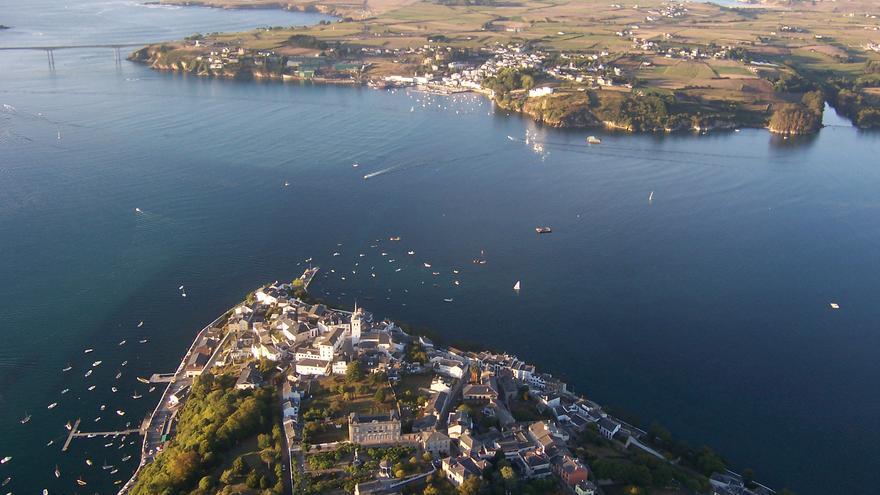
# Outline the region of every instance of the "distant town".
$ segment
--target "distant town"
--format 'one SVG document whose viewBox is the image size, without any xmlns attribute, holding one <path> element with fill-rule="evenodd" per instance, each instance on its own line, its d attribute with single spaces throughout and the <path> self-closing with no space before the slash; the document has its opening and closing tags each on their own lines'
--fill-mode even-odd
<svg viewBox="0 0 880 495">
<path fill-rule="evenodd" d="M 408 87 L 445 94 L 472 91 L 488 95 L 501 110 L 522 113 L 543 124 L 556 127 L 605 128 L 635 132 L 709 131 L 714 129 L 761 128 L 786 136 L 819 131 L 826 102 L 863 129 L 880 125 L 880 54 L 876 5 L 865 0 L 853 0 L 839 7 L 833 2 L 794 3 L 765 0 L 750 6 L 727 7 L 708 2 L 645 1 L 633 4 L 562 0 L 548 4 L 483 1 L 376 0 L 354 4 L 338 0 L 292 0 L 282 6 L 261 0 L 219 0 L 204 2 L 161 0 L 170 4 L 204 4 L 226 8 L 281 8 L 327 12 L 339 16 L 310 27 L 270 26 L 247 32 L 195 34 L 184 40 L 151 45 L 133 53 L 130 58 L 159 69 L 212 77 L 368 85 L 377 88 Z"/>
<path fill-rule="evenodd" d="M 583 495 L 648 493 L 647 488 L 664 494 L 767 495 L 777 492 L 756 482 L 750 470 L 737 475 L 709 448 L 691 449 L 658 426 L 645 430 L 609 413 L 595 402 L 570 391 L 566 383 L 511 354 L 459 349 L 440 345 L 423 336 L 409 334 L 391 320 L 378 320 L 357 303 L 349 312 L 312 301 L 306 290 L 318 269 L 311 268 L 293 282 L 268 284 L 200 331 L 166 389 L 154 413 L 146 421 L 141 466 L 120 493 L 188 493 L 403 494 L 551 493 Z"/>
</svg>

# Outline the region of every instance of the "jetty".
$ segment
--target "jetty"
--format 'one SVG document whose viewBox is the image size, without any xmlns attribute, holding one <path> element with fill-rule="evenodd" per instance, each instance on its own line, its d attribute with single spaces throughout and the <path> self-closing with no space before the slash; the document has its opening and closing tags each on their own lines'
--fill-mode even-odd
<svg viewBox="0 0 880 495">
<path fill-rule="evenodd" d="M 67 451 L 73 439 L 76 438 L 114 437 L 135 434 L 143 434 L 144 432 L 142 428 L 134 428 L 111 431 L 106 431 L 84 432 L 79 430 L 79 425 L 81 424 L 81 420 L 79 417 L 74 423 L 62 448 L 62 452 Z"/>
</svg>

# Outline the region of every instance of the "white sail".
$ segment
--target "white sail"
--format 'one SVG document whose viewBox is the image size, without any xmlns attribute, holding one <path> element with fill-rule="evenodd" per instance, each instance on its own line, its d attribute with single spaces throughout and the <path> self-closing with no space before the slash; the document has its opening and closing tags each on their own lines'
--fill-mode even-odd
<svg viewBox="0 0 880 495">
<path fill-rule="evenodd" d="M 513 287 L 513 290 L 518 291 L 521 289 L 521 285 L 520 281 L 517 281 Z"/>
</svg>

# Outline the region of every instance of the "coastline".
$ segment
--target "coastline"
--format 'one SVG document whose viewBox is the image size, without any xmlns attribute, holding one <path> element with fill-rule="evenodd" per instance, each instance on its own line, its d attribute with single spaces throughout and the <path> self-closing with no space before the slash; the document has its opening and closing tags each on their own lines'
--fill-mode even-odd
<svg viewBox="0 0 880 495">
<path fill-rule="evenodd" d="M 202 329 L 194 340 L 150 418 L 150 425 L 167 399 L 169 389 L 176 384 L 185 369 L 189 380 L 183 389 L 196 384 L 202 375 L 213 377 L 216 365 L 218 375 L 230 373 L 228 358 L 251 331 L 259 335 L 264 329 L 262 322 L 253 323 L 254 316 L 275 314 L 272 325 L 285 325 L 289 315 L 297 315 L 295 320 L 317 322 L 317 332 L 310 330 L 301 345 L 306 345 L 313 339 L 320 346 L 328 345 L 334 355 L 354 353 L 360 357 L 348 362 L 345 371 L 329 373 L 330 363 L 322 370 L 316 370 L 313 357 L 299 357 L 318 351 L 302 346 L 275 355 L 275 348 L 282 344 L 273 337 L 267 356 L 260 357 L 271 365 L 260 364 L 261 374 L 269 374 L 271 379 L 254 378 L 255 361 L 249 358 L 232 369 L 243 368 L 235 388 L 242 391 L 258 390 L 269 385 L 281 391 L 280 406 L 284 417 L 274 419 L 283 427 L 292 487 L 307 486 L 307 493 L 323 493 L 325 482 L 309 488 L 310 473 L 304 458 L 314 447 L 315 456 L 328 455 L 321 452 L 343 449 L 349 453 L 364 446 L 411 449 L 410 445 L 421 445 L 425 456 L 433 453 L 433 461 L 420 469 L 431 469 L 428 473 L 395 474 L 391 480 L 383 481 L 381 473 L 374 481 L 366 472 L 359 471 L 355 492 L 363 485 L 393 487 L 425 482 L 426 475 L 437 471 L 442 457 L 444 474 L 455 472 L 450 466 L 463 460 L 487 464 L 485 458 L 463 445 L 464 436 L 455 438 L 461 452 L 456 458 L 446 446 L 443 456 L 426 442 L 424 434 L 398 433 L 371 443 L 368 436 L 361 438 L 352 425 L 358 421 L 356 413 L 350 414 L 348 435 L 336 441 L 311 445 L 299 417 L 300 401 L 309 401 L 300 388 L 306 383 L 310 392 L 315 381 L 341 374 L 351 380 L 354 363 L 374 362 L 363 354 L 376 352 L 372 346 L 362 348 L 361 339 L 372 339 L 371 334 L 386 335 L 392 350 L 383 362 L 396 366 L 382 366 L 365 375 L 381 378 L 371 382 L 390 387 L 397 411 L 390 420 L 400 428 L 400 415 L 404 414 L 396 386 L 406 374 L 424 375 L 452 378 L 444 392 L 435 392 L 444 402 L 430 438 L 436 441 L 446 428 L 445 413 L 451 418 L 472 405 L 468 398 L 476 390 L 502 390 L 504 399 L 491 399 L 487 406 L 497 409 L 491 418 L 502 418 L 501 429 L 508 432 L 528 431 L 529 441 L 538 444 L 540 455 L 553 458 L 554 465 L 586 474 L 574 480 L 553 469 L 551 476 L 560 476 L 559 482 L 595 492 L 598 486 L 611 486 L 621 482 L 616 478 L 603 480 L 597 473 L 611 469 L 590 453 L 591 445 L 622 452 L 639 459 L 650 459 L 654 466 L 664 466 L 676 473 L 674 477 L 681 486 L 673 493 L 682 493 L 685 485 L 689 493 L 735 493 L 731 489 L 742 495 L 773 495 L 776 491 L 754 480 L 751 472 L 741 474 L 729 469 L 722 460 L 705 446 L 698 455 L 689 447 L 678 447 L 667 431 L 653 425 L 650 432 L 614 415 L 594 401 L 568 390 L 566 383 L 507 352 L 474 349 L 464 350 L 432 341 L 412 330 L 406 331 L 391 320 L 374 321 L 372 315 L 356 307 L 352 313 L 308 301 L 307 286 L 317 269 L 310 269 L 290 284 L 266 284 Z M 174 428 L 161 436 L 154 456 L 147 451 L 149 437 L 145 436 L 141 462 L 129 481 L 118 491 L 120 495 L 129 493 L 138 484 L 138 477 L 155 457 L 165 451 L 160 445 L 175 447 L 175 438 L 191 432 Z M 187 363 L 197 346 L 212 331 L 221 332 L 217 325 L 225 319 L 225 336 L 212 351 L 211 358 L 197 370 Z M 522 419 L 510 404 L 519 394 L 538 407 L 531 419 Z M 175 400 L 173 419 L 188 402 L 188 393 L 177 387 L 180 398 Z M 460 408 L 449 411 L 449 401 L 462 400 Z M 650 481 L 628 481 L 620 485 L 643 486 Z M 242 332 L 245 320 L 252 330 Z M 474 422 L 472 436 L 480 430 Z M 287 338 L 291 342 L 298 340 L 291 334 Z M 276 492 L 282 480 L 275 480 Z M 383 392 L 381 402 L 388 400 Z M 594 467 L 586 466 L 586 458 Z M 454 427 L 450 418 L 449 431 Z M 685 449 L 686 455 L 675 449 Z M 214 360 L 222 354 L 223 360 Z"/>
</svg>

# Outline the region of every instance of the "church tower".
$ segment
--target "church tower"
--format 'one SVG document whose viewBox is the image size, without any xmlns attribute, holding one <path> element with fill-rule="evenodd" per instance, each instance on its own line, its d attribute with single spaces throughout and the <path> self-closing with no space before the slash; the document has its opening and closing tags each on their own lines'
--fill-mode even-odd
<svg viewBox="0 0 880 495">
<path fill-rule="evenodd" d="M 355 304 L 354 311 L 353 311 L 350 324 L 351 342 L 355 345 L 359 343 L 362 331 L 363 321 L 363 310 L 357 306 L 356 302 Z"/>
</svg>

